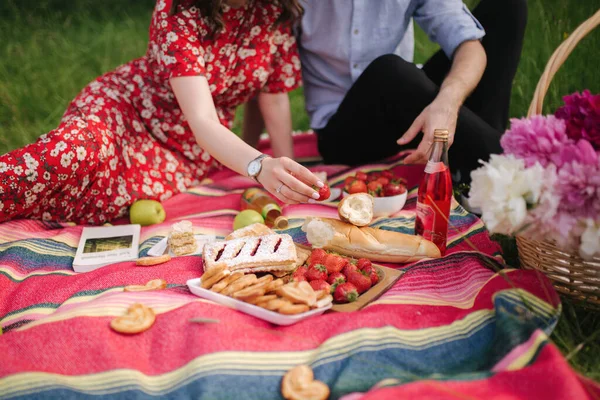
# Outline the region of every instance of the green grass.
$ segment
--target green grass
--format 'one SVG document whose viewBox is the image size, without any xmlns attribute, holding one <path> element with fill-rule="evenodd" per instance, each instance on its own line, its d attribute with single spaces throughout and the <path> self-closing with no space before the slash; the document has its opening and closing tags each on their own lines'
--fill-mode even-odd
<svg viewBox="0 0 600 400">
<path fill-rule="evenodd" d="M 2 0 L 0 4 L 0 87 L 0 154 L 34 141 L 40 134 L 55 128 L 68 103 L 89 81 L 121 64 L 144 54 L 146 48 L 148 24 L 154 0 L 123 1 L 119 0 L 92 1 L 86 0 Z M 600 0 L 580 0 L 576 2 L 561 0 L 529 0 L 529 20 L 521 63 L 514 84 L 510 113 L 512 117 L 521 117 L 526 114 L 534 89 L 548 59 L 567 34 L 600 7 Z M 565 301 L 563 314 L 552 338 L 576 370 L 600 382 L 600 313 L 593 313 Z M 546 101 L 546 112 L 551 112 L 560 105 L 562 95 L 587 88 L 600 93 L 600 75 L 598 71 L 600 40 L 600 29 L 583 40 L 557 75 L 550 88 Z M 295 129 L 308 129 L 308 119 L 304 111 L 302 94 L 299 89 L 291 95 Z M 416 62 L 423 62 L 438 48 L 428 41 L 423 32 L 417 29 Z M 513 240 L 499 239 L 512 266 L 518 264 Z M 468 0 L 467 4 L 472 7 L 477 0 Z M 239 130 L 240 114 L 235 131 Z"/>
</svg>

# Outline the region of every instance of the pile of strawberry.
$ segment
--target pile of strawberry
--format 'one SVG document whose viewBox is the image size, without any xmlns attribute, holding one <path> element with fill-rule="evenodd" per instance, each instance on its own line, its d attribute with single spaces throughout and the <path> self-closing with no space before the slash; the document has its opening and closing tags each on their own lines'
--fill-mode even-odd
<svg viewBox="0 0 600 400">
<path fill-rule="evenodd" d="M 297 268 L 292 277 L 292 281 L 308 281 L 315 291 L 320 290 L 324 290 L 332 294 L 336 303 L 343 303 L 356 301 L 359 295 L 365 292 L 378 283 L 380 278 L 376 270 L 372 265 L 370 260 L 363 258 L 357 260 L 348 258 L 334 253 L 328 253 L 322 249 L 314 249 L 312 252 L 305 265 Z"/>
<path fill-rule="evenodd" d="M 368 193 L 374 197 L 385 197 L 399 195 L 406 192 L 406 179 L 396 176 L 392 170 L 383 170 L 381 171 L 374 171 L 367 173 L 358 171 L 354 176 L 346 177 L 344 184 L 344 189 L 348 194 L 361 193 Z"/>
</svg>

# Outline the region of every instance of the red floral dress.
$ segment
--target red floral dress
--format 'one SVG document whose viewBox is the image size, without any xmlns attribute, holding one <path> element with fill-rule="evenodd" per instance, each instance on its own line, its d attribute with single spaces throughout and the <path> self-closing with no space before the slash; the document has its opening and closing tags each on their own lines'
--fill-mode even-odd
<svg viewBox="0 0 600 400">
<path fill-rule="evenodd" d="M 129 207 L 135 200 L 143 198 L 163 201 L 193 185 L 197 184 L 218 164 L 208 153 L 199 147 L 178 105 L 169 83 L 170 77 L 203 75 L 207 78 L 221 124 L 231 127 L 236 107 L 244 103 L 261 91 L 276 93 L 290 91 L 300 85 L 300 63 L 294 38 L 289 28 L 274 23 L 282 10 L 264 0 L 251 0 L 238 10 L 225 5 L 223 9 L 224 30 L 211 40 L 209 25 L 191 0 L 181 2 L 174 14 L 170 16 L 171 0 L 158 0 L 150 25 L 150 40 L 146 55 L 102 76 L 88 85 L 70 104 L 58 128 L 40 137 L 35 143 L 0 156 L 0 222 L 16 218 L 33 218 L 56 221 L 70 221 L 82 224 L 100 224 L 125 215 Z"/>
</svg>

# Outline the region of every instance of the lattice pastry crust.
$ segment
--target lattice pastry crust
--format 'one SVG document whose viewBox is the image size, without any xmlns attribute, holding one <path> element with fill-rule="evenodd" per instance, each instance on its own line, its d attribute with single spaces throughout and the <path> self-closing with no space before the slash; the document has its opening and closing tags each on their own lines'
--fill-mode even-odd
<svg viewBox="0 0 600 400">
<path fill-rule="evenodd" d="M 226 241 L 220 241 L 205 244 L 203 251 L 203 258 L 205 268 L 209 269 L 223 265 L 231 271 L 240 271 L 245 273 L 252 272 L 275 271 L 285 271 L 294 269 L 297 259 L 296 248 L 290 235 L 284 234 L 275 234 L 256 237 L 244 237 L 237 239 Z"/>
</svg>

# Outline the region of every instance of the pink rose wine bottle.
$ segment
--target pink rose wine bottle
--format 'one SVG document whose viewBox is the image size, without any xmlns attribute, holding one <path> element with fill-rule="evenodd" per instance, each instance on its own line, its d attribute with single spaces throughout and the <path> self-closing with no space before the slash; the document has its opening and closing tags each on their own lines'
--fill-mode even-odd
<svg viewBox="0 0 600 400">
<path fill-rule="evenodd" d="M 451 176 L 448 163 L 448 130 L 435 129 L 434 134 L 434 140 L 432 152 L 425 168 L 425 173 L 418 189 L 418 194 L 415 227 L 415 233 L 434 243 L 439 248 L 442 255 L 444 255 L 446 248 L 449 216 L 453 190 Z"/>
</svg>

